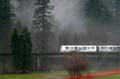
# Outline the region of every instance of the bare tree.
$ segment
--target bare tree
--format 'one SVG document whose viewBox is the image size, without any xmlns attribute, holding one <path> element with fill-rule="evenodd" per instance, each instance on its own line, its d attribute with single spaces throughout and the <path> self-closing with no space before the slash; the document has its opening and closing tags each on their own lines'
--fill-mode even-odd
<svg viewBox="0 0 120 79">
<path fill-rule="evenodd" d="M 87 63 L 88 65 L 87 61 L 83 60 L 81 56 L 79 55 L 81 54 L 76 54 L 75 52 L 71 52 L 71 54 L 69 55 L 66 54 L 64 57 L 64 62 L 65 60 L 64 64 L 65 62 L 65 68 L 68 72 L 70 76 L 80 76 L 81 75 L 83 71 L 87 71 Z"/>
</svg>

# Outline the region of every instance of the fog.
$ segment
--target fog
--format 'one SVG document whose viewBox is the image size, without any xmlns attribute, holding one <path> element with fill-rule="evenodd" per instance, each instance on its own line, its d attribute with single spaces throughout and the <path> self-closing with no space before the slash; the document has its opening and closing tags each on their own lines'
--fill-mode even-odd
<svg viewBox="0 0 120 79">
<path fill-rule="evenodd" d="M 105 40 L 109 39 L 109 40 L 113 42 L 114 41 L 120 41 L 117 39 L 119 39 L 118 35 L 119 31 L 120 33 L 118 25 L 113 25 L 115 24 L 111 25 L 110 24 L 106 25 L 101 25 L 104 27 L 100 29 L 99 30 L 99 31 L 95 29 L 99 29 L 97 28 L 102 26 L 100 25 L 101 26 L 94 25 L 96 24 L 91 22 L 91 26 L 90 24 L 86 22 L 86 18 L 84 16 L 84 4 L 86 0 L 51 0 L 51 4 L 55 7 L 54 8 L 52 12 L 55 17 L 55 20 L 59 23 L 57 24 L 58 28 L 63 30 L 66 29 L 71 28 L 70 32 L 76 32 L 81 34 L 92 33 L 93 33 L 93 38 L 91 39 L 100 39 L 103 38 L 104 41 Z M 17 14 L 15 15 L 17 15 L 17 19 L 24 25 L 31 29 L 34 25 L 32 24 L 33 18 L 35 7 L 34 2 L 35 4 L 35 0 L 13 0 L 13 4 L 15 5 Z M 105 39 L 103 37 L 105 36 L 103 35 L 107 35 L 107 39 Z M 89 37 L 85 39 L 91 40 L 90 39 L 91 37 Z M 110 5 L 109 5 L 110 7 L 112 6 Z M 88 36 L 90 36 L 89 34 Z M 97 40 L 93 40 L 95 41 Z"/>
<path fill-rule="evenodd" d="M 84 22 L 83 11 L 82 12 L 83 8 L 82 9 L 85 0 L 52 0 L 51 3 L 54 7 L 53 11 L 53 15 L 54 15 L 56 20 L 58 21 L 60 25 L 59 24 L 59 28 L 63 28 L 68 27 L 68 28 L 70 27 L 74 27 L 74 30 L 72 31 L 78 31 L 82 33 L 85 33 L 86 32 L 86 28 L 84 26 Z M 19 2 L 19 3 L 15 0 L 14 4 L 16 8 L 17 13 L 17 17 L 22 23 L 23 24 L 30 28 L 33 26 L 32 22 L 33 18 L 32 16 L 34 15 L 35 5 L 34 6 L 35 0 L 18 0 Z"/>
<path fill-rule="evenodd" d="M 63 25 L 59 26 L 63 28 L 68 27 L 69 28 L 70 27 L 74 27 L 73 31 L 74 29 L 74 31 L 78 31 L 83 33 L 87 31 L 86 30 L 84 26 L 84 22 L 83 11 L 82 12 L 83 8 L 84 0 L 54 0 L 53 3 L 54 1 L 55 8 L 53 12 L 54 12 L 56 20 L 57 20 Z"/>
</svg>

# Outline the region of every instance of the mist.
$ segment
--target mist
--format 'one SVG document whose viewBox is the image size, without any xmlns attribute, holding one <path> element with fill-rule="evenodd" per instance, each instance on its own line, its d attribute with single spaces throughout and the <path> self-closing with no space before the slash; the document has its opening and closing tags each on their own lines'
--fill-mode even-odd
<svg viewBox="0 0 120 79">
<path fill-rule="evenodd" d="M 86 32 L 86 28 L 84 26 L 84 19 L 83 14 L 84 16 L 83 11 L 84 0 L 54 0 L 53 3 L 54 1 L 55 8 L 53 12 L 55 15 L 56 20 L 60 22 L 62 25 L 59 27 L 64 28 L 69 27 L 67 28 L 72 27 L 73 29 L 73 31 L 84 33 Z"/>
<path fill-rule="evenodd" d="M 86 38 L 84 39 L 87 39 L 91 41 L 96 41 L 95 39 L 99 40 L 100 41 L 99 39 L 105 40 L 109 40 L 108 39 L 113 42 L 114 41 L 119 41 L 118 38 L 119 40 L 118 33 L 119 33 L 118 26 L 115 27 L 114 23 L 113 25 L 107 24 L 109 25 L 102 25 L 104 28 L 99 29 L 98 27 L 102 27 L 100 26 L 95 25 L 95 23 L 91 21 L 91 24 L 85 21 L 88 20 L 83 16 L 85 16 L 84 13 L 84 5 L 86 1 L 87 0 L 51 0 L 51 4 L 55 7 L 54 8 L 52 12 L 55 17 L 55 19 L 58 23 L 57 24 L 58 30 L 63 30 L 65 29 L 73 33 L 77 33 L 79 34 L 86 35 Z M 33 21 L 33 17 L 35 9 L 35 4 L 34 6 L 35 0 L 13 0 L 13 2 L 16 8 L 16 13 L 18 21 L 19 21 L 24 25 L 31 29 L 34 26 L 32 22 Z M 108 38 L 103 39 L 104 35 L 108 36 L 106 37 Z M 90 35 L 93 36 L 92 40 L 91 39 Z M 95 30 L 98 29 L 100 30 Z"/>
<path fill-rule="evenodd" d="M 52 12 L 55 17 L 55 20 L 59 22 L 59 23 L 58 27 L 62 29 L 72 27 L 74 32 L 86 33 L 86 28 L 84 26 L 84 19 L 83 14 L 84 16 L 82 9 L 83 11 L 84 0 L 51 0 L 51 3 L 54 7 L 53 12 Z M 35 0 L 17 0 L 20 2 L 15 1 L 14 4 L 16 8 L 17 15 L 17 19 L 20 20 L 21 23 L 26 26 L 30 28 L 33 27 L 33 22 L 32 24 L 33 18 L 35 7 L 34 2 L 35 4 Z"/>
</svg>

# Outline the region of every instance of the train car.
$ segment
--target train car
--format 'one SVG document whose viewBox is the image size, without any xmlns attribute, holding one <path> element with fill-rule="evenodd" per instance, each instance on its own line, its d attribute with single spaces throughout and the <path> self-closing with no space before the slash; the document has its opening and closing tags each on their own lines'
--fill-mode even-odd
<svg viewBox="0 0 120 79">
<path fill-rule="evenodd" d="M 62 45 L 60 51 L 63 52 L 73 52 L 71 51 L 78 52 L 97 52 L 97 46 L 93 45 Z"/>
<path fill-rule="evenodd" d="M 120 45 L 99 45 L 98 47 L 98 51 L 101 52 L 120 52 Z"/>
</svg>

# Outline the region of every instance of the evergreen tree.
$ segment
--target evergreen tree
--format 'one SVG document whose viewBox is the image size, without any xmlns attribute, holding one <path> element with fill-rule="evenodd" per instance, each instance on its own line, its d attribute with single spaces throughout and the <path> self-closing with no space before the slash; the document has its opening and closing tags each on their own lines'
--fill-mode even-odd
<svg viewBox="0 0 120 79">
<path fill-rule="evenodd" d="M 10 37 L 12 36 L 10 36 L 12 32 L 11 31 L 11 27 L 10 29 L 12 22 L 11 16 L 12 18 L 13 16 L 13 14 L 11 6 L 13 5 L 10 4 L 11 0 L 0 0 L 0 37 L 1 35 L 0 40 L 1 45 L 0 46 L 1 52 L 6 53 L 10 52 L 9 48 L 10 50 Z M 5 39 L 7 40 L 4 40 Z"/>
<path fill-rule="evenodd" d="M 18 69 L 20 64 L 20 60 L 19 57 L 20 51 L 19 47 L 20 43 L 19 40 L 20 42 L 19 37 L 19 36 L 16 29 L 14 29 L 14 30 L 11 41 L 11 46 L 13 57 L 13 61 L 14 71 L 15 73 L 15 69 Z"/>
<path fill-rule="evenodd" d="M 12 14 L 11 10 L 11 6 L 10 1 L 12 0 L 0 0 L 0 30 L 1 28 L 5 28 L 9 26 L 10 26 L 11 22 L 11 18 Z"/>
<path fill-rule="evenodd" d="M 6 53 L 10 52 L 10 42 L 11 38 L 10 38 L 12 33 L 12 29 L 11 28 L 12 23 L 13 19 L 12 21 L 13 13 L 13 11 L 11 10 L 13 10 L 11 6 L 13 6 L 11 4 L 11 0 L 0 0 L 0 40 L 1 38 L 0 42 L 1 42 L 0 48 L 2 53 Z"/>
<path fill-rule="evenodd" d="M 24 73 L 31 70 L 32 54 L 32 45 L 30 33 L 28 31 L 26 27 L 23 29 L 21 36 L 20 34 L 20 40 L 21 46 L 20 44 L 21 52 L 20 51 L 21 55 L 19 56 L 21 56 L 21 60 L 22 64 L 21 63 L 22 72 Z"/>
<path fill-rule="evenodd" d="M 31 69 L 32 55 L 32 44 L 31 39 L 30 32 L 28 32 L 27 28 L 24 28 L 21 34 L 19 36 L 18 34 L 16 30 L 16 28 L 13 34 L 11 43 L 13 44 L 11 44 L 13 56 L 13 64 L 15 68 L 17 71 L 25 73 L 25 72 L 29 72 Z"/>
<path fill-rule="evenodd" d="M 101 0 L 88 0 L 86 4 L 85 5 L 85 14 L 89 19 L 94 20 L 100 23 L 104 23 L 105 21 L 105 23 L 110 21 L 111 17 L 111 13 L 109 12 L 108 7 L 107 8 Z"/>
<path fill-rule="evenodd" d="M 114 18 L 114 19 L 119 20 L 120 20 L 119 18 L 120 16 L 120 0 L 112 0 L 108 1 L 111 2 L 112 11 Z"/>
<path fill-rule="evenodd" d="M 50 36 L 49 35 L 51 32 L 51 25 L 52 27 L 51 18 L 52 18 L 51 11 L 53 8 L 53 6 L 50 6 L 50 0 L 37 0 L 37 2 L 35 4 L 37 7 L 34 14 L 34 18 L 33 22 L 35 26 L 35 27 L 39 32 L 41 34 L 39 34 L 41 38 L 38 40 L 40 40 L 40 44 L 39 49 L 42 49 L 40 50 L 42 53 L 46 53 L 47 52 L 48 40 Z"/>
<path fill-rule="evenodd" d="M 36 11 L 35 9 L 33 24 L 34 23 L 36 30 L 37 28 L 38 33 L 39 33 L 37 37 L 41 37 L 36 39 L 39 41 L 37 41 L 39 46 L 35 46 L 38 47 L 40 53 L 47 53 L 48 51 L 48 45 L 51 33 L 52 33 L 51 29 L 53 25 L 52 24 L 52 18 L 53 20 L 52 16 L 51 11 L 53 8 L 54 7 L 50 5 L 50 0 L 37 0 L 36 4 L 35 2 L 36 7 Z M 40 67 L 41 65 L 40 70 L 42 70 L 43 71 L 48 69 L 47 66 L 47 56 L 43 57 L 41 57 L 40 60 Z"/>
</svg>

